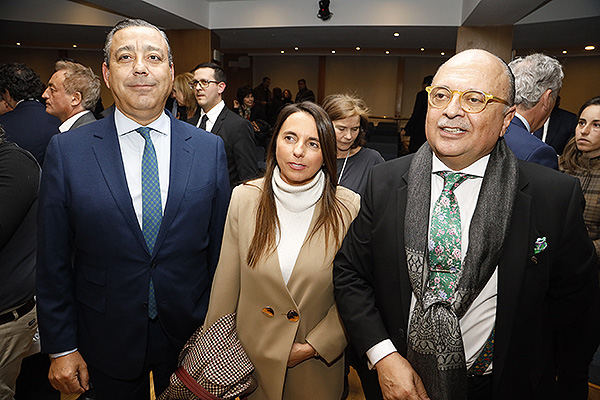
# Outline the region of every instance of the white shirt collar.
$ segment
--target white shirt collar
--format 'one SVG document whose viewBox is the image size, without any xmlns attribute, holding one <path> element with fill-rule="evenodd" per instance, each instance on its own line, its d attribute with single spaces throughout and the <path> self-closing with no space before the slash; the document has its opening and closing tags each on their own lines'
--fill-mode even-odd
<svg viewBox="0 0 600 400">
<path fill-rule="evenodd" d="M 449 170 L 455 172 L 459 172 L 480 177 L 483 178 L 489 161 L 490 155 L 486 155 L 467 167 L 458 171 L 454 171 L 443 163 L 434 153 L 433 156 L 432 169 L 432 173 Z"/>
<path fill-rule="evenodd" d="M 66 120 L 59 126 L 59 130 L 61 133 L 70 130 L 74 123 L 82 116 L 92 111 L 88 110 L 84 110 L 72 116 Z"/>
<path fill-rule="evenodd" d="M 138 128 L 142 126 L 138 123 L 134 121 L 126 116 L 116 108 L 115 109 L 114 116 L 117 133 L 119 136 L 124 135 L 130 133 L 134 131 Z M 153 130 L 158 132 L 164 135 L 169 135 L 171 122 L 170 119 L 164 111 L 163 111 L 159 117 L 155 120 L 146 126 Z"/>
<path fill-rule="evenodd" d="M 202 109 L 199 122 L 200 121 L 202 117 L 206 114 L 209 121 L 211 121 L 214 125 L 214 123 L 221 112 L 225 106 L 225 104 L 223 100 L 220 101 L 220 102 L 207 112 L 205 113 Z"/>
<path fill-rule="evenodd" d="M 526 128 L 528 132 L 531 132 L 531 128 L 529 123 L 526 118 L 517 112 L 515 113 L 515 117 L 519 118 L 522 121 Z"/>
</svg>

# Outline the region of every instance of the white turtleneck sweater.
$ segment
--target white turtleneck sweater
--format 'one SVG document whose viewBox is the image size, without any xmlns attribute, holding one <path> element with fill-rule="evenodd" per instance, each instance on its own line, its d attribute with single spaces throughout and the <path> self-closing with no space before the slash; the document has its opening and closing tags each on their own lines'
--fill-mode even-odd
<svg viewBox="0 0 600 400">
<path fill-rule="evenodd" d="M 299 253 L 307 235 L 316 204 L 322 195 L 325 184 L 324 179 L 324 173 L 320 170 L 311 181 L 303 185 L 295 186 L 285 183 L 281 177 L 279 168 L 276 166 L 273 176 L 273 187 L 280 228 L 277 238 L 277 252 L 283 279 L 287 285 L 294 268 Z"/>
</svg>

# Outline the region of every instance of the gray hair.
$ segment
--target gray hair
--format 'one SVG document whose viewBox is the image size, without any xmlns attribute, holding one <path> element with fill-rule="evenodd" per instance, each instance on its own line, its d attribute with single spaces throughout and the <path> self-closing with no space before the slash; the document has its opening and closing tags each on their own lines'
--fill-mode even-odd
<svg viewBox="0 0 600 400">
<path fill-rule="evenodd" d="M 99 77 L 95 74 L 91 68 L 75 62 L 61 60 L 55 63 L 55 71 L 65 71 L 64 89 L 67 94 L 72 94 L 80 91 L 82 98 L 81 105 L 87 110 L 93 110 L 100 96 L 100 92 L 101 82 Z"/>
<path fill-rule="evenodd" d="M 509 65 L 515 77 L 516 87 L 516 93 L 515 104 L 523 106 L 526 109 L 530 109 L 538 103 L 546 89 L 551 89 L 551 97 L 556 100 L 562 86 L 562 82 L 564 75 L 560 62 L 554 58 L 540 53 L 536 53 L 523 58 L 518 58 L 512 61 Z"/>
<path fill-rule="evenodd" d="M 165 32 L 160 29 L 154 25 L 146 21 L 139 19 L 126 19 L 116 24 L 108 34 L 106 38 L 104 49 L 103 51 L 104 55 L 104 62 L 109 68 L 110 56 L 110 50 L 112 42 L 113 37 L 116 32 L 122 29 L 133 27 L 145 27 L 154 29 L 159 32 L 167 44 L 169 65 L 171 66 L 173 63 L 173 59 L 170 44 Z"/>
</svg>

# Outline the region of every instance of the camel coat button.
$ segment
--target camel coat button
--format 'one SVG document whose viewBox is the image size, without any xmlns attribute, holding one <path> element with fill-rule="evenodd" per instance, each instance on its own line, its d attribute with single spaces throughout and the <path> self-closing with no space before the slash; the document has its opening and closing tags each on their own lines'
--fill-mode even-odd
<svg viewBox="0 0 600 400">
<path fill-rule="evenodd" d="M 263 310 L 261 310 L 264 315 L 268 317 L 273 317 L 274 315 L 274 311 L 272 307 L 268 306 L 265 307 L 261 309 Z"/>
<path fill-rule="evenodd" d="M 291 322 L 296 322 L 299 320 L 299 316 L 296 310 L 289 310 L 287 314 L 287 319 Z"/>
</svg>

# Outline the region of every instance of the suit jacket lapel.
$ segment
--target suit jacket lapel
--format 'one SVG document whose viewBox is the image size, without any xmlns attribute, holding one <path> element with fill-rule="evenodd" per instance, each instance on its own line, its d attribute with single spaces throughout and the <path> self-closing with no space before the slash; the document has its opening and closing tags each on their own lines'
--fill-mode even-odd
<svg viewBox="0 0 600 400">
<path fill-rule="evenodd" d="M 185 142 L 191 138 L 190 134 L 181 129 L 177 129 L 176 124 L 180 122 L 171 117 L 171 148 L 168 197 L 163 217 L 154 250 L 155 254 L 157 252 L 173 222 L 182 201 L 192 167 L 193 156 L 194 150 Z"/>
<path fill-rule="evenodd" d="M 222 110 L 218 116 L 216 121 L 211 130 L 211 133 L 216 134 L 218 134 L 229 110 L 226 106 L 222 109 Z"/>
<path fill-rule="evenodd" d="M 508 237 L 498 265 L 498 281 L 496 323 L 496 336 L 494 346 L 494 385 L 496 385 L 504 367 L 505 357 L 508 352 L 508 346 L 513 329 L 516 313 L 519 306 L 518 301 L 526 265 L 527 258 L 533 250 L 534 241 L 530 238 L 535 238 L 538 233 L 535 226 L 531 209 L 531 196 L 524 190 L 529 182 L 521 175 L 519 181 L 519 189 L 517 193 L 513 210 Z"/>
<path fill-rule="evenodd" d="M 95 140 L 92 146 L 94 153 L 107 185 L 119 209 L 123 215 L 125 220 L 145 250 L 147 247 L 135 213 L 125 174 L 121 152 L 116 132 L 114 118 L 108 117 L 98 124 L 98 128 L 94 136 Z"/>
<path fill-rule="evenodd" d="M 408 274 L 406 258 L 404 234 L 405 218 L 407 199 L 407 194 L 408 178 L 409 170 L 403 175 L 404 185 L 397 189 L 397 203 L 396 212 L 398 213 L 395 219 L 397 223 L 397 250 L 396 248 L 399 268 L 398 268 L 401 298 L 401 302 L 400 306 L 403 311 L 402 314 L 405 319 L 403 325 L 407 327 L 408 321 L 408 317 L 410 313 L 410 306 L 412 295 L 412 288 Z"/>
</svg>

